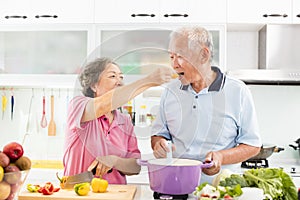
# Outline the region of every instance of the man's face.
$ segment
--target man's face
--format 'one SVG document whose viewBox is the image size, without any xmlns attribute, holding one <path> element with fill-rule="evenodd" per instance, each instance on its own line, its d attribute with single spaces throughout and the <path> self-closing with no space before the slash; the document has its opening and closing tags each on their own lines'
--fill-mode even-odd
<svg viewBox="0 0 300 200">
<path fill-rule="evenodd" d="M 199 79 L 199 72 L 198 67 L 202 64 L 198 62 L 198 59 L 200 55 L 197 55 L 197 52 L 191 51 L 188 46 L 188 41 L 186 37 L 180 36 L 176 36 L 171 39 L 169 45 L 169 53 L 171 60 L 171 64 L 173 68 L 179 75 L 179 80 L 185 85 L 192 83 Z"/>
</svg>

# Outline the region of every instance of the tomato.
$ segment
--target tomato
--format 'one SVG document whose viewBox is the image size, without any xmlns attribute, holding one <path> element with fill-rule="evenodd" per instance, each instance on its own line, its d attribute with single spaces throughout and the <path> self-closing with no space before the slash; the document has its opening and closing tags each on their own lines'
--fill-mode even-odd
<svg viewBox="0 0 300 200">
<path fill-rule="evenodd" d="M 231 195 L 226 194 L 225 196 L 224 194 L 224 199 L 227 200 L 234 200 L 233 197 L 229 196 Z"/>
</svg>

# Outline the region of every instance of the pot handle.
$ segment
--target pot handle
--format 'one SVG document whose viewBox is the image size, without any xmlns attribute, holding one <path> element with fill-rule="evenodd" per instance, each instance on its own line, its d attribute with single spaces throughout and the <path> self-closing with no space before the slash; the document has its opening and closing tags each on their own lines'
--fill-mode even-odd
<svg viewBox="0 0 300 200">
<path fill-rule="evenodd" d="M 275 147 L 274 152 L 279 152 L 284 150 L 284 148 L 280 147 Z"/>
<path fill-rule="evenodd" d="M 137 159 L 136 162 L 138 165 L 143 166 L 148 166 L 148 161 L 147 160 Z"/>
<path fill-rule="evenodd" d="M 208 162 L 207 160 L 206 162 L 202 162 L 204 163 L 199 166 L 202 168 L 209 168 L 213 166 L 214 164 L 214 162 L 212 161 Z"/>
</svg>

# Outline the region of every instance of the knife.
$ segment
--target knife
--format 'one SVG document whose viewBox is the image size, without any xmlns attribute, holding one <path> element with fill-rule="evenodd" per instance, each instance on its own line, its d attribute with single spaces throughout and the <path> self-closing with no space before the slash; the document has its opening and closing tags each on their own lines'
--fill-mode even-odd
<svg viewBox="0 0 300 200">
<path fill-rule="evenodd" d="M 70 176 L 69 175 L 65 183 L 63 183 L 64 187 L 62 188 L 67 189 L 73 189 L 74 185 L 79 183 L 88 182 L 90 183 L 92 180 L 94 176 L 92 172 L 91 171 L 88 171 L 74 175 Z"/>
</svg>

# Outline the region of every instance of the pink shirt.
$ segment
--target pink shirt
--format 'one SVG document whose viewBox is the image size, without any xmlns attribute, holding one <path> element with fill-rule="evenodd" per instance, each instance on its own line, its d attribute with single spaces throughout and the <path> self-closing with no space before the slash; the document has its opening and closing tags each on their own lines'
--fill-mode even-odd
<svg viewBox="0 0 300 200">
<path fill-rule="evenodd" d="M 105 115 L 91 121 L 80 123 L 85 107 L 90 98 L 82 96 L 77 96 L 72 99 L 69 104 L 68 113 L 66 135 L 63 160 L 64 168 L 64 175 L 68 176 L 80 173 L 86 171 L 91 163 L 95 160 L 96 157 L 106 155 L 115 155 L 124 158 L 140 158 L 140 152 L 138 148 L 137 141 L 131 121 L 130 117 L 123 114 L 116 110 L 114 119 L 110 126 L 108 119 Z M 111 184 L 126 184 L 126 177 L 114 168 L 111 173 L 105 175 L 103 178 L 107 180 Z"/>
</svg>

